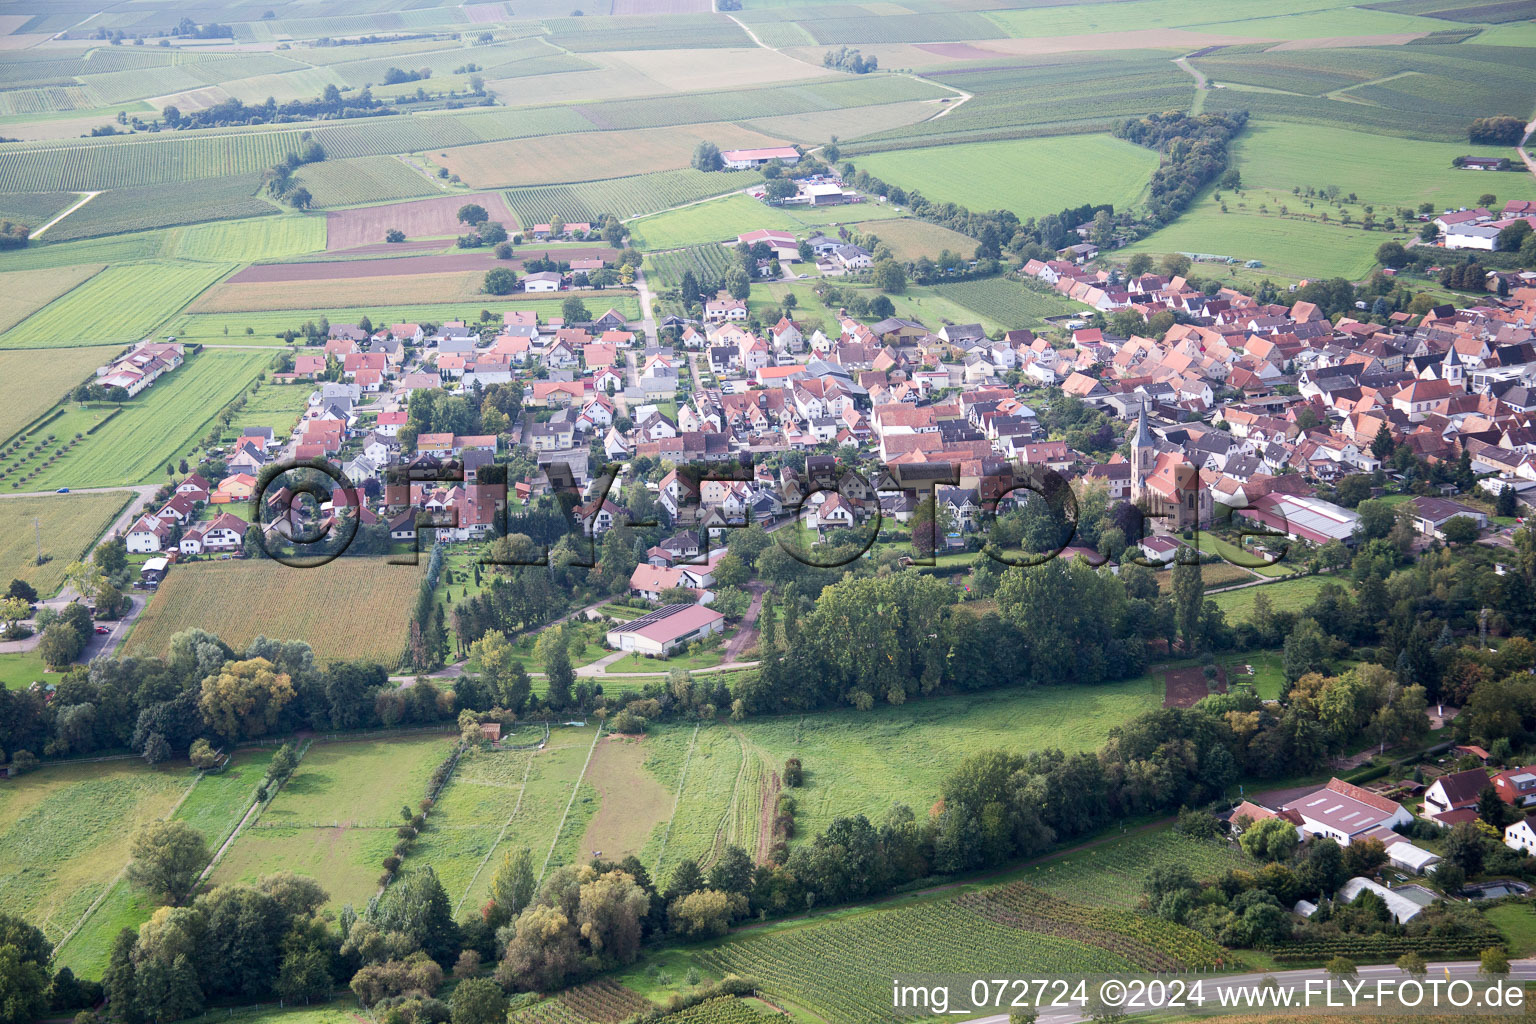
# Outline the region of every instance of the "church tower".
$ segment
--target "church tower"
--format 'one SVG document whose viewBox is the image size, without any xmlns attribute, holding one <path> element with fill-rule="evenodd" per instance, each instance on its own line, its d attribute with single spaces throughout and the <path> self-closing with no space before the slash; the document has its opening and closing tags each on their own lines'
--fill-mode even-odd
<svg viewBox="0 0 1536 1024">
<path fill-rule="evenodd" d="M 1146 481 L 1153 471 L 1158 455 L 1155 440 L 1147 426 L 1146 405 L 1144 400 L 1139 410 L 1136 430 L 1131 443 L 1132 480 L 1131 501 L 1140 500 L 1145 494 Z"/>
<path fill-rule="evenodd" d="M 1456 387 L 1462 387 L 1464 383 L 1465 366 L 1459 356 L 1453 343 L 1449 349 L 1442 363 L 1442 375 L 1444 380 Z"/>
</svg>

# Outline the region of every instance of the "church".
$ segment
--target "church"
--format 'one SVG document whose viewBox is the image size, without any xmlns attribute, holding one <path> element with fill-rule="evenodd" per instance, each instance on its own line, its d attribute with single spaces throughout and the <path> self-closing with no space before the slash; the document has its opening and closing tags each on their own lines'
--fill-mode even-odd
<svg viewBox="0 0 1536 1024">
<path fill-rule="evenodd" d="M 1199 467 L 1186 459 L 1182 450 L 1166 443 L 1159 450 L 1159 442 L 1147 426 L 1146 406 L 1143 402 L 1138 415 L 1136 431 L 1132 440 L 1132 474 L 1130 499 L 1150 516 L 1161 516 L 1163 529 L 1172 532 L 1211 525 L 1215 500 L 1211 489 L 1203 485 Z"/>
</svg>

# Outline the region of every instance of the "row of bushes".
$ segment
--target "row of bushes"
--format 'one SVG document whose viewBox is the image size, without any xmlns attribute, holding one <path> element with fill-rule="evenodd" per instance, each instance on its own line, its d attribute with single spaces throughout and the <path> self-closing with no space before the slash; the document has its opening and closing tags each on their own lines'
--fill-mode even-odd
<svg viewBox="0 0 1536 1024">
<path fill-rule="evenodd" d="M 380 888 L 387 887 L 397 874 L 404 859 L 413 847 L 439 794 L 449 780 L 464 749 L 463 743 L 457 743 L 450 754 L 436 766 L 428 782 L 426 794 L 420 802 L 418 810 L 413 814 L 408 806 L 402 806 L 401 815 L 403 823 L 396 831 L 397 840 L 390 854 L 381 861 L 383 870 L 379 880 Z"/>
</svg>

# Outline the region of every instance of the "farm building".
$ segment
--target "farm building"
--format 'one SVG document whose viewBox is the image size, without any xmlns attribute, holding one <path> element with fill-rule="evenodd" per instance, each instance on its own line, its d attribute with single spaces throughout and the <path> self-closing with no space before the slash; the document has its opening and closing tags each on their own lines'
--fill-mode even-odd
<svg viewBox="0 0 1536 1024">
<path fill-rule="evenodd" d="M 730 150 L 722 152 L 721 156 L 727 169 L 736 170 L 757 169 L 774 160 L 778 160 L 785 165 L 794 165 L 800 160 L 800 154 L 793 146 Z"/>
<path fill-rule="evenodd" d="M 1371 838 L 1385 841 L 1402 839 L 1391 827 L 1412 821 L 1411 814 L 1398 803 L 1334 777 L 1323 788 L 1293 800 L 1282 808 L 1282 812 L 1292 812 L 1302 820 L 1298 828 L 1305 834 L 1328 836 L 1344 847 L 1356 839 Z"/>
<path fill-rule="evenodd" d="M 608 631 L 606 637 L 607 644 L 617 650 L 634 652 L 653 657 L 665 657 L 679 647 L 724 630 L 725 620 L 723 615 L 701 605 L 675 604 L 662 607 L 630 622 L 618 625 Z"/>
</svg>

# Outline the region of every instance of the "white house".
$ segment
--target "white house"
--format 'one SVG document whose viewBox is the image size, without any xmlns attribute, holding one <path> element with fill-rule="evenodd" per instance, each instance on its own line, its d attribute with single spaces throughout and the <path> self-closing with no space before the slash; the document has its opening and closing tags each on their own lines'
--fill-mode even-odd
<svg viewBox="0 0 1536 1024">
<path fill-rule="evenodd" d="M 630 651 L 653 657 L 665 657 L 677 648 L 725 629 L 725 618 L 721 614 L 701 605 L 674 604 L 662 607 L 627 623 L 617 625 L 607 632 L 606 639 L 609 646 L 622 651 Z"/>
<path fill-rule="evenodd" d="M 1410 822 L 1412 815 L 1398 803 L 1334 777 L 1323 788 L 1302 796 L 1285 805 L 1282 810 L 1295 812 L 1303 820 L 1299 830 L 1306 834 L 1327 836 L 1345 847 L 1356 839 L 1371 838 L 1386 840 L 1399 837 L 1392 830 L 1393 826 Z"/>
<path fill-rule="evenodd" d="M 145 554 L 160 551 L 169 540 L 173 529 L 171 524 L 153 515 L 145 515 L 138 520 L 126 535 L 125 542 L 128 553 Z"/>
<path fill-rule="evenodd" d="M 522 280 L 524 292 L 555 292 L 559 290 L 562 282 L 562 276 L 557 272 L 550 272 L 546 271 L 526 275 Z"/>
<path fill-rule="evenodd" d="M 1523 852 L 1527 854 L 1536 855 L 1536 828 L 1533 828 L 1533 822 L 1536 822 L 1536 816 L 1528 815 L 1504 829 L 1504 844 L 1512 849 Z"/>
</svg>

